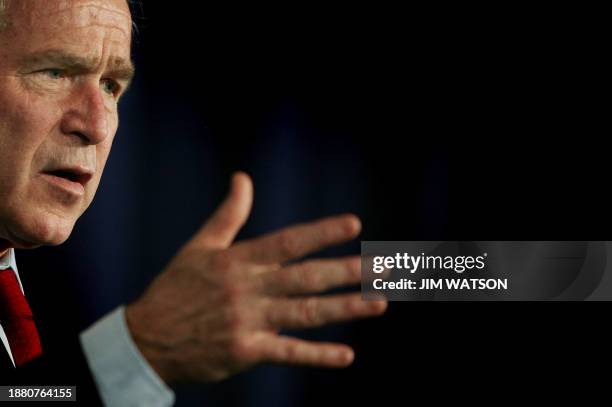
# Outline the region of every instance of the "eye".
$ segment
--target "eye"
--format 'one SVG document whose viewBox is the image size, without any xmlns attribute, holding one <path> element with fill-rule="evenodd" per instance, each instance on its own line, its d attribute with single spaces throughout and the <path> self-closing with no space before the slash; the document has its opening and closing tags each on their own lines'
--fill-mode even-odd
<svg viewBox="0 0 612 407">
<path fill-rule="evenodd" d="M 118 95 L 120 91 L 120 86 L 115 80 L 109 79 L 103 79 L 101 82 L 103 90 L 107 93 L 111 95 Z"/>
<path fill-rule="evenodd" d="M 51 79 L 57 80 L 58 79 L 62 79 L 66 77 L 66 73 L 64 70 L 56 68 L 48 68 L 50 69 L 45 69 L 38 72 L 39 73 L 44 75 Z"/>
</svg>

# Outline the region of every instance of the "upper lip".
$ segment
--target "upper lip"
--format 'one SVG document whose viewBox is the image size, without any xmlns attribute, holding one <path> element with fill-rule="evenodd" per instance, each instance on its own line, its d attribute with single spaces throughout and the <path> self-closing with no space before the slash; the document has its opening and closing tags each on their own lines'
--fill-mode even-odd
<svg viewBox="0 0 612 407">
<path fill-rule="evenodd" d="M 74 182 L 77 182 L 84 186 L 86 185 L 89 180 L 93 177 L 94 171 L 85 166 L 77 165 L 71 166 L 70 164 L 66 166 L 56 166 L 45 169 L 42 171 L 43 173 L 61 177 L 66 178 Z"/>
</svg>

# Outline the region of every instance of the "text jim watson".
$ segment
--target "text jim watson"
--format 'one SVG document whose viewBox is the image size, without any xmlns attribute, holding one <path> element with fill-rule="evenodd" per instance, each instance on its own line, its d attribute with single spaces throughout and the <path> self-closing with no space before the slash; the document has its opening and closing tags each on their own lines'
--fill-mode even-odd
<svg viewBox="0 0 612 407">
<path fill-rule="evenodd" d="M 374 289 L 379 290 L 433 290 L 437 289 L 458 290 L 508 290 L 508 283 L 507 279 L 487 279 L 465 278 L 428 279 L 423 279 L 419 281 L 412 280 L 405 278 L 395 281 L 385 281 L 382 279 L 375 279 L 373 282 Z"/>
</svg>

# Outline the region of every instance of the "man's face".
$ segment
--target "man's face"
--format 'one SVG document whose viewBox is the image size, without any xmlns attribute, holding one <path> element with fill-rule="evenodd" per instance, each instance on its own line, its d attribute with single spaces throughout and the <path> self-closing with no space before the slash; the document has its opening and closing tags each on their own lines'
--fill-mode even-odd
<svg viewBox="0 0 612 407">
<path fill-rule="evenodd" d="M 27 248 L 63 243 L 69 236 L 76 221 L 91 203 L 97 189 L 118 125 L 117 101 L 130 81 L 133 70 L 130 60 L 131 18 L 126 0 L 10 0 L 8 4 L 8 27 L 0 33 L 0 240 L 6 239 L 15 247 Z"/>
</svg>

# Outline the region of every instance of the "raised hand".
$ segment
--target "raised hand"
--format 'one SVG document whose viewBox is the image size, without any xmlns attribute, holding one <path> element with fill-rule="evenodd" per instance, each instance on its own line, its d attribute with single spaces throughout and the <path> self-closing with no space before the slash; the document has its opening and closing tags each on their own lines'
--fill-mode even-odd
<svg viewBox="0 0 612 407">
<path fill-rule="evenodd" d="M 360 221 L 353 215 L 344 215 L 290 227 L 255 239 L 233 243 L 235 237 L 250 215 L 253 196 L 252 182 L 246 174 L 238 173 L 233 176 L 231 189 L 226 199 L 207 222 L 179 252 L 139 299 L 126 307 L 126 319 L 134 340 L 144 356 L 166 382 L 220 380 L 257 364 L 265 362 L 326 367 L 346 367 L 355 358 L 352 349 L 344 344 L 315 342 L 279 335 L 279 330 L 285 328 L 312 328 L 330 323 L 383 314 L 387 305 L 385 301 L 362 301 L 359 293 L 321 296 L 321 292 L 336 287 L 359 283 L 360 277 L 360 260 L 358 256 L 328 260 L 312 260 L 299 263 L 287 263 L 329 246 L 356 238 L 360 230 Z"/>
</svg>

